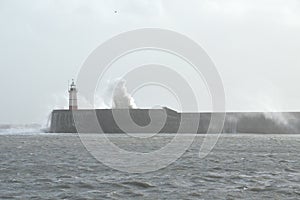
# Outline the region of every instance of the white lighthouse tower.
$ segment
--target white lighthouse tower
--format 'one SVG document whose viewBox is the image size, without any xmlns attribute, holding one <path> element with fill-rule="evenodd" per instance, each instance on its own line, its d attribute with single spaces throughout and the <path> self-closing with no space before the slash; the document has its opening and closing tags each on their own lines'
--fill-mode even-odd
<svg viewBox="0 0 300 200">
<path fill-rule="evenodd" d="M 72 82 L 71 84 L 68 93 L 69 91 L 69 110 L 76 110 L 78 109 L 77 98 L 77 91 L 76 86 L 73 79 L 72 78 Z"/>
</svg>

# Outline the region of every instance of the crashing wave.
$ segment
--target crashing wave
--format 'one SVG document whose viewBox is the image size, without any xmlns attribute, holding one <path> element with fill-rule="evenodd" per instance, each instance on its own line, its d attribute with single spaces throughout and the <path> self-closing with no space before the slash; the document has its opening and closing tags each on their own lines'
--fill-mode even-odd
<svg viewBox="0 0 300 200">
<path fill-rule="evenodd" d="M 47 129 L 43 128 L 40 124 L 1 124 L 0 127 L 0 134 L 3 135 L 10 135 L 35 134 L 39 134 L 47 132 Z"/>
</svg>

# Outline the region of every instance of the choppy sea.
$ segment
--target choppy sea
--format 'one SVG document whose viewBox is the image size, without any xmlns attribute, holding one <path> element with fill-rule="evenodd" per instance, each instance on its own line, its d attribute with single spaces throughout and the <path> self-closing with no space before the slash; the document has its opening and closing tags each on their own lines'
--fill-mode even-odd
<svg viewBox="0 0 300 200">
<path fill-rule="evenodd" d="M 77 134 L 53 134 L 30 130 L 25 131 L 9 130 L 0 132 L 0 199 L 296 199 L 300 199 L 300 135 L 223 134 L 209 155 L 202 159 L 198 157 L 199 149 L 205 135 L 197 136 L 192 146 L 186 151 L 184 155 L 167 167 L 153 172 L 138 174 L 122 172 L 110 168 L 98 161 L 86 150 Z M 108 135 L 116 144 L 125 149 L 141 151 L 147 151 L 151 146 L 147 141 L 133 140 L 123 135 Z M 153 145 L 163 145 L 173 137 L 172 135 L 160 135 Z"/>
</svg>

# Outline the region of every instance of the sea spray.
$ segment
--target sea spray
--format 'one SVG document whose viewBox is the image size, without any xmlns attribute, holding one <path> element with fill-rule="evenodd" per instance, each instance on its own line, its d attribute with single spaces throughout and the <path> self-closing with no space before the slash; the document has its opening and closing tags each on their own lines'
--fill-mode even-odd
<svg viewBox="0 0 300 200">
<path fill-rule="evenodd" d="M 127 91 L 126 85 L 126 81 L 122 79 L 120 80 L 118 80 L 114 89 L 113 96 L 113 107 L 116 108 L 136 108 L 136 106 L 133 98 Z"/>
<path fill-rule="evenodd" d="M 97 103 L 100 108 L 136 108 L 136 106 L 135 102 L 133 98 L 128 92 L 126 86 L 126 82 L 124 79 L 118 78 L 108 81 L 102 94 L 97 96 L 97 98 L 95 98 Z"/>
</svg>

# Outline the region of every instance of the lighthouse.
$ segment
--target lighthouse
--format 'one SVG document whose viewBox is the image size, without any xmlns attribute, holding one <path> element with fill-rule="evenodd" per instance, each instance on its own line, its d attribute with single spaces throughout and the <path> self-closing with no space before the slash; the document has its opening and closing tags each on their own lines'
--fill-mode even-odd
<svg viewBox="0 0 300 200">
<path fill-rule="evenodd" d="M 77 91 L 76 86 L 73 79 L 72 78 L 72 82 L 69 88 L 69 110 L 76 110 L 78 109 L 77 98 Z"/>
</svg>

